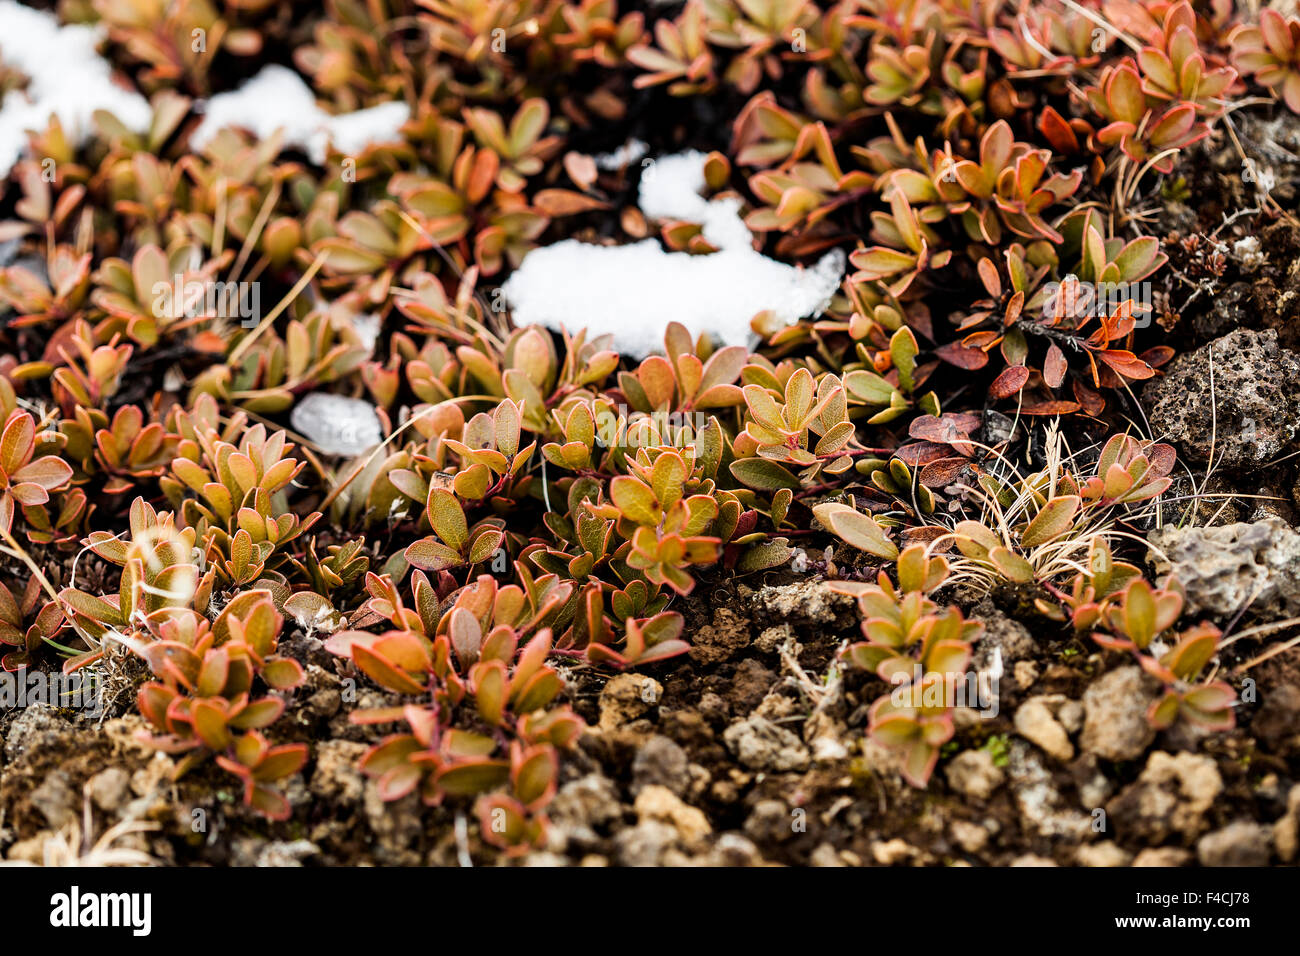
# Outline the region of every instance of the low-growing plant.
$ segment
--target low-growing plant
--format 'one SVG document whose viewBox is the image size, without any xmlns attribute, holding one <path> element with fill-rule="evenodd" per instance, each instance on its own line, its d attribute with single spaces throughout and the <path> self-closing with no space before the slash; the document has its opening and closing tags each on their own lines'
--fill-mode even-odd
<svg viewBox="0 0 1300 956">
<path fill-rule="evenodd" d="M 1231 239 L 1288 213 L 1262 192 L 1259 213 L 1195 203 L 1209 143 L 1246 153 L 1246 110 L 1265 115 L 1274 97 L 1300 113 L 1299 20 L 1272 8 L 1181 0 L 760 2 L 701 0 L 652 9 L 605 0 L 301 4 L 101 1 L 58 5 L 61 16 L 99 25 L 117 81 L 150 97 L 138 124 L 102 111 L 74 132 L 57 115 L 25 132 L 0 221 L 0 534 L 4 556 L 32 574 L 0 591 L 2 666 L 112 667 L 116 643 L 140 653 L 154 674 L 138 695 L 153 745 L 179 753 L 183 770 L 212 759 L 242 780 L 248 803 L 280 819 L 289 811 L 279 785 L 307 759 L 302 742 L 274 742 L 273 722 L 302 672 L 276 650 L 289 627 L 319 636 L 392 703 L 354 717 L 403 730 L 371 749 L 363 764 L 384 795 L 476 806 L 484 840 L 514 855 L 543 844 L 546 806 L 583 723 L 563 703 L 590 674 L 685 665 L 693 603 L 736 580 L 822 572 L 858 598 L 867 622 L 844 663 L 900 685 L 870 708 L 870 733 L 903 752 L 908 780 L 923 786 L 953 732 L 951 682 L 965 671 L 976 626 L 930 597 L 939 586 L 1012 591 L 1137 659 L 1168 688 L 1150 716 L 1224 728 L 1233 718 L 1227 686 L 1204 675 L 1218 650 L 1211 623 L 1178 631 L 1177 585 L 1151 586 L 1122 556 L 1137 533 L 1159 522 L 1174 472 L 1174 449 L 1126 433 L 1134 385 L 1158 378 L 1175 353 L 1161 334 L 1205 306 L 1201 277 L 1232 280 Z M 542 242 L 658 242 L 675 255 L 720 256 L 701 222 L 650 221 L 630 198 L 657 173 L 653 156 L 685 141 L 703 150 L 703 194 L 734 205 L 765 256 L 804 266 L 834 249 L 853 266 L 819 315 L 783 326 L 770 311 L 754 317 L 748 342 L 723 344 L 666 316 L 662 354 L 620 355 L 619 336 L 514 324 L 500 283 Z M 345 134 L 310 146 L 232 126 L 196 146 L 202 98 L 289 58 Z M 372 404 L 379 445 L 339 457 L 294 414 L 311 392 Z M 271 308 L 246 322 L 155 288 L 254 288 Z M 390 142 L 368 144 L 355 110 L 403 104 L 407 118 Z M 1206 234 L 1172 238 L 1163 227 L 1171 200 L 1186 201 Z M 29 78 L 0 63 L 0 93 L 28 91 Z"/>
<path fill-rule="evenodd" d="M 406 608 L 390 579 L 370 576 L 371 607 L 398 627 L 382 633 L 343 630 L 329 638 L 328 649 L 353 661 L 359 670 L 390 691 L 416 701 L 383 709 L 355 712 L 352 721 L 367 724 L 406 723 L 410 732 L 388 736 L 364 756 L 361 769 L 378 780 L 382 797 L 390 801 L 417 791 L 425 803 L 436 805 L 447 799 L 477 797 L 484 839 L 515 853 L 539 843 L 545 831 L 544 808 L 554 794 L 558 769 L 556 749 L 570 747 L 585 725 L 566 707 L 551 707 L 563 684 L 557 671 L 544 663 L 554 644 L 548 624 L 567 601 L 571 586 L 560 583 L 544 591 L 539 585 L 527 592 L 513 584 L 501 587 L 488 575 L 461 589 L 444 615 L 426 578 L 415 578 L 415 607 Z"/>
<path fill-rule="evenodd" d="M 852 667 L 861 668 L 894 685 L 891 692 L 877 699 L 869 710 L 869 732 L 879 743 L 902 752 L 904 778 L 915 787 L 925 787 L 940 755 L 940 748 L 953 737 L 953 708 L 958 705 L 958 683 L 964 680 L 971 656 L 971 645 L 984 625 L 966 620 L 957 606 L 943 608 L 925 596 L 943 584 L 949 571 L 943 557 L 927 555 L 925 546 L 917 544 L 906 548 L 897 558 L 897 587 L 882 570 L 876 584 L 832 583 L 833 590 L 856 597 L 863 620 L 861 628 L 867 640 L 847 646 L 841 657 Z"/>
<path fill-rule="evenodd" d="M 1092 547 L 1087 570 L 1077 574 L 1071 594 L 1060 596 L 1076 632 L 1090 631 L 1093 640 L 1106 649 L 1132 654 L 1141 666 L 1164 685 L 1164 692 L 1148 711 L 1147 718 L 1154 728 L 1165 729 L 1181 719 L 1207 730 L 1218 731 L 1233 728 L 1236 693 L 1225 681 L 1199 680 L 1204 669 L 1218 653 L 1221 630 L 1205 620 L 1178 632 L 1173 630 L 1183 613 L 1185 599 L 1176 579 L 1156 588 L 1149 584 L 1136 567 L 1113 561 L 1109 548 L 1101 540 Z M 1039 603 L 1050 612 L 1057 613 L 1051 605 Z"/>
</svg>

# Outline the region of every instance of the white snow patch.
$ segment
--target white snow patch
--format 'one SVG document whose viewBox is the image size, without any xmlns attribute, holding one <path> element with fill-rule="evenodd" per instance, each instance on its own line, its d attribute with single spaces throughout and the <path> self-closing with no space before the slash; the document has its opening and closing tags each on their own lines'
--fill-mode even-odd
<svg viewBox="0 0 1300 956">
<path fill-rule="evenodd" d="M 57 116 L 71 142 L 79 146 L 94 131 L 92 116 L 98 110 L 107 110 L 133 132 L 146 132 L 152 119 L 152 110 L 143 96 L 113 84 L 111 66 L 94 49 L 102 36 L 99 28 L 87 25 L 60 26 L 54 15 L 7 0 L 0 0 L 0 61 L 28 77 L 27 90 L 9 92 L 0 103 L 0 178 L 6 177 L 27 148 L 27 130 L 44 131 L 52 115 Z"/>
<path fill-rule="evenodd" d="M 268 65 L 235 91 L 218 94 L 205 102 L 204 119 L 191 138 L 192 148 L 200 150 L 224 127 L 236 127 L 249 130 L 259 139 L 265 139 L 282 129 L 285 145 L 302 149 L 316 165 L 323 165 L 330 142 L 342 153 L 356 153 L 375 143 L 400 140 L 399 128 L 410 116 L 409 107 L 403 102 L 392 102 L 346 114 L 330 115 L 320 108 L 311 89 L 295 71 L 280 65 Z"/>
<path fill-rule="evenodd" d="M 599 169 L 609 171 L 617 171 L 641 159 L 648 154 L 649 148 L 648 144 L 638 138 L 631 138 L 627 142 L 611 152 L 599 154 L 594 157 L 594 161 Z"/>
<path fill-rule="evenodd" d="M 376 344 L 381 330 L 381 320 L 379 315 L 375 313 L 367 313 L 351 316 L 351 326 L 358 336 L 361 344 L 369 353 L 373 353 Z"/>
<path fill-rule="evenodd" d="M 740 216 L 740 200 L 733 198 L 708 201 L 702 197 L 704 153 L 689 152 L 657 159 L 642 177 L 638 206 L 650 218 L 684 220 L 701 224 L 704 237 L 720 251 L 701 256 L 665 251 L 655 239 L 610 248 L 568 239 L 530 252 L 502 288 L 518 325 L 539 324 L 552 329 L 573 332 L 586 328 L 591 335 L 613 334 L 614 349 L 638 359 L 661 349 L 667 323 L 678 320 L 694 335 L 708 332 L 723 345 L 754 345 L 756 340 L 749 323 L 760 312 L 769 311 L 784 325 L 824 311 L 844 275 L 845 257 L 841 250 L 830 251 L 811 269 L 790 266 L 765 257 L 752 248 L 752 236 Z"/>
<path fill-rule="evenodd" d="M 290 421 L 293 428 L 311 441 L 327 454 L 346 456 L 360 455 L 379 444 L 383 437 L 375 406 L 366 401 L 324 392 L 312 392 L 301 399 L 292 410 Z"/>
<path fill-rule="evenodd" d="M 1262 251 L 1260 242 L 1257 236 L 1249 235 L 1233 243 L 1233 253 L 1238 257 L 1240 266 L 1243 272 L 1248 273 L 1254 272 L 1264 264 L 1266 257 Z"/>
</svg>

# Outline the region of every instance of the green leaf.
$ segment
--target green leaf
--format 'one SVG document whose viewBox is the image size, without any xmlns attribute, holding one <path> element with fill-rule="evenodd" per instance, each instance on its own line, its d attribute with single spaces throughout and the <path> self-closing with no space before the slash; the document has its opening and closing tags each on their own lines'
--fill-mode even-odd
<svg viewBox="0 0 1300 956">
<path fill-rule="evenodd" d="M 756 544 L 746 550 L 737 562 L 736 567 L 739 572 L 746 573 L 782 566 L 788 561 L 793 553 L 785 538 L 778 538 L 773 540 Z"/>
<path fill-rule="evenodd" d="M 898 372 L 900 384 L 903 391 L 910 393 L 914 387 L 914 373 L 916 366 L 915 358 L 919 351 L 918 344 L 911 330 L 906 327 L 901 327 L 890 339 L 890 353 L 895 368 Z"/>
<path fill-rule="evenodd" d="M 554 750 L 549 747 L 539 747 L 536 751 L 522 761 L 513 775 L 513 783 L 516 796 L 526 807 L 543 801 L 548 797 L 554 786 L 558 768 Z"/>
<path fill-rule="evenodd" d="M 787 383 L 785 391 L 786 404 L 784 414 L 786 424 L 791 431 L 801 430 L 807 423 L 808 414 L 812 408 L 815 391 L 815 384 L 812 376 L 807 368 L 800 368 L 791 377 Z"/>
<path fill-rule="evenodd" d="M 459 553 L 431 537 L 427 537 L 408 546 L 404 553 L 406 559 L 412 566 L 429 571 L 438 571 L 463 565 L 464 560 Z"/>
<path fill-rule="evenodd" d="M 1125 593 L 1122 608 L 1125 634 L 1141 649 L 1145 649 L 1156 634 L 1156 605 L 1153 589 L 1143 578 L 1132 582 Z"/>
<path fill-rule="evenodd" d="M 67 588 L 60 592 L 60 600 L 74 611 L 102 624 L 111 625 L 120 625 L 125 624 L 124 616 L 119 609 L 98 598 L 74 589 Z"/>
<path fill-rule="evenodd" d="M 924 545 L 916 544 L 905 548 L 897 559 L 897 570 L 900 590 L 904 592 L 925 592 L 927 580 L 928 563 Z"/>
<path fill-rule="evenodd" d="M 862 551 L 887 560 L 895 560 L 899 554 L 898 548 L 890 541 L 882 528 L 870 517 L 846 505 L 835 503 L 824 503 L 813 508 L 814 513 L 821 523 L 850 545 Z"/>
<path fill-rule="evenodd" d="M 496 449 L 508 458 L 515 455 L 519 447 L 519 435 L 522 421 L 520 408 L 514 403 L 506 399 L 500 403 L 494 415 L 494 432 Z"/>
<path fill-rule="evenodd" d="M 1034 578 L 1033 568 L 1024 558 L 1004 547 L 999 546 L 990 550 L 989 559 L 1000 574 L 1006 579 L 1015 583 L 1031 583 Z"/>
<path fill-rule="evenodd" d="M 778 463 L 763 458 L 746 458 L 733 462 L 730 466 L 731 475 L 747 487 L 761 491 L 770 492 L 785 488 L 796 490 L 802 488 L 799 480 L 789 471 Z"/>
<path fill-rule="evenodd" d="M 282 745 L 270 748 L 264 757 L 253 770 L 254 779 L 263 782 L 278 780 L 298 772 L 306 762 L 308 755 L 307 745 L 299 743 Z"/>
<path fill-rule="evenodd" d="M 463 510 L 453 493 L 441 488 L 435 488 L 430 491 L 427 508 L 430 522 L 435 532 L 441 540 L 458 554 L 463 554 L 468 539 L 467 523 Z"/>
<path fill-rule="evenodd" d="M 352 657 L 358 668 L 382 686 L 401 694 L 420 694 L 426 689 L 423 685 L 362 644 L 357 643 L 352 645 Z"/>
<path fill-rule="evenodd" d="M 662 515 L 652 489 L 637 478 L 627 475 L 619 475 L 611 480 L 609 490 L 611 499 L 625 517 L 639 525 L 652 527 L 658 525 Z"/>
<path fill-rule="evenodd" d="M 231 736 L 227 728 L 225 713 L 220 707 L 206 700 L 195 700 L 191 708 L 191 718 L 195 734 L 210 749 L 217 752 L 225 750 L 231 741 Z"/>
<path fill-rule="evenodd" d="M 876 373 L 863 370 L 857 370 L 847 374 L 844 378 L 844 387 L 857 400 L 872 406 L 888 406 L 896 389 L 885 379 Z"/>
<path fill-rule="evenodd" d="M 507 781 L 509 777 L 509 766 L 504 760 L 480 759 L 467 759 L 445 768 L 437 774 L 435 781 L 438 788 L 449 795 L 456 796 L 471 796 L 496 787 Z"/>
<path fill-rule="evenodd" d="M 1054 497 L 1046 503 L 1025 529 L 1021 536 L 1021 543 L 1023 547 L 1031 548 L 1055 539 L 1069 531 L 1081 506 L 1081 497 L 1073 495 Z"/>
<path fill-rule="evenodd" d="M 504 539 L 505 532 L 495 528 L 486 528 L 480 532 L 475 537 L 469 551 L 468 563 L 475 564 L 486 561 L 494 555 Z"/>
<path fill-rule="evenodd" d="M 279 690 L 291 689 L 297 687 L 303 682 L 305 675 L 301 666 L 297 661 L 291 658 L 276 658 L 267 660 L 262 669 L 262 677 L 270 687 Z"/>
<path fill-rule="evenodd" d="M 471 673 L 477 709 L 481 717 L 489 724 L 495 726 L 501 723 L 505 711 L 507 683 L 506 668 L 502 661 L 482 661 L 475 665 Z"/>
</svg>

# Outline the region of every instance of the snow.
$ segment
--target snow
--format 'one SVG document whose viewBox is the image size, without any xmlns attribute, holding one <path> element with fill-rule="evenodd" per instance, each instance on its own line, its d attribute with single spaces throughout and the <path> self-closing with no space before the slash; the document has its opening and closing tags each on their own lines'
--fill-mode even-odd
<svg viewBox="0 0 1300 956">
<path fill-rule="evenodd" d="M 57 116 L 71 142 L 80 146 L 94 131 L 92 116 L 98 109 L 108 111 L 135 133 L 148 130 L 153 112 L 143 96 L 113 84 L 111 66 L 94 49 L 102 36 L 97 27 L 85 25 L 60 26 L 54 15 L 24 6 L 12 0 L 0 0 L 0 61 L 28 77 L 27 90 L 11 91 L 0 103 L 0 178 L 6 177 L 28 146 L 26 130 L 44 131 L 52 114 Z"/>
<path fill-rule="evenodd" d="M 531 251 L 502 288 L 517 325 L 539 324 L 551 329 L 575 332 L 585 328 L 593 336 L 610 333 L 618 351 L 639 359 L 661 349 L 667 323 L 678 320 L 693 334 L 710 333 L 720 344 L 753 346 L 758 341 L 749 324 L 758 313 L 768 311 L 785 326 L 823 311 L 840 284 L 846 263 L 842 250 L 832 250 L 809 270 L 790 266 L 768 258 L 752 249 L 752 236 L 740 217 L 740 200 L 731 198 L 708 201 L 702 197 L 704 153 L 689 152 L 657 159 L 643 173 L 638 206 L 651 219 L 674 219 L 700 223 L 704 237 L 720 251 L 705 256 L 666 251 L 655 238 L 614 248 L 567 240 Z"/>
<path fill-rule="evenodd" d="M 294 407 L 290 416 L 291 426 L 327 454 L 345 456 L 361 455 L 383 441 L 380 423 L 374 406 L 366 401 L 324 392 L 312 392 L 302 398 Z"/>
<path fill-rule="evenodd" d="M 285 145 L 302 149 L 316 165 L 323 165 L 330 142 L 342 153 L 356 153 L 373 144 L 401 139 L 398 129 L 410 116 L 409 107 L 403 102 L 392 102 L 346 114 L 330 115 L 320 108 L 311 89 L 297 73 L 284 66 L 269 64 L 235 91 L 218 94 L 205 102 L 203 120 L 191 138 L 191 146 L 199 151 L 224 127 L 236 127 L 249 130 L 259 139 L 267 139 L 279 130 L 283 131 Z"/>
<path fill-rule="evenodd" d="M 368 313 L 351 316 L 351 325 L 367 352 L 373 354 L 381 329 L 381 317 L 376 313 Z"/>
<path fill-rule="evenodd" d="M 594 157 L 594 161 L 599 169 L 609 171 L 618 171 L 646 156 L 650 147 L 643 141 L 636 138 L 632 138 L 612 152 L 599 154 Z"/>
</svg>

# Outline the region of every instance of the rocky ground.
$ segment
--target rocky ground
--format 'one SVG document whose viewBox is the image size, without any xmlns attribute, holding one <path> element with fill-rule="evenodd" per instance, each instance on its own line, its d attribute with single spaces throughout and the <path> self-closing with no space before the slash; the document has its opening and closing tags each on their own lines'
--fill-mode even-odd
<svg viewBox="0 0 1300 956">
<path fill-rule="evenodd" d="M 1178 576 L 1192 612 L 1217 622 L 1229 636 L 1215 676 L 1232 684 L 1240 699 L 1233 731 L 1197 736 L 1180 727 L 1157 735 L 1144 717 L 1158 686 L 1137 667 L 1037 615 L 1017 590 L 945 595 L 985 625 L 972 667 L 1002 667 L 996 715 L 966 709 L 927 789 L 913 789 L 899 778 L 896 755 L 866 736 L 867 706 L 882 692 L 880 681 L 834 668 L 836 650 L 859 634 L 856 606 L 827 587 L 827 556 L 813 556 L 804 570 L 702 581 L 691 599 L 676 605 L 686 616 L 692 652 L 642 674 L 611 675 L 579 664 L 565 669 L 566 697 L 591 727 L 565 762 L 544 848 L 511 862 L 482 844 L 464 806 L 421 807 L 415 796 L 387 805 L 356 765 L 378 732 L 349 723 L 351 710 L 390 702 L 313 636 L 298 632 L 280 646 L 308 670 L 281 725 L 284 738 L 312 742 L 312 759 L 288 787 L 292 821 L 272 824 L 243 807 L 230 777 L 211 766 L 174 781 L 174 759 L 139 746 L 131 686 L 144 672 L 124 656 L 112 664 L 123 688 L 97 717 L 36 704 L 0 716 L 0 854 L 10 862 L 73 861 L 107 848 L 139 850 L 160 864 L 311 865 L 367 864 L 802 865 L 1223 866 L 1295 863 L 1300 849 L 1300 647 L 1294 634 L 1300 610 L 1300 445 L 1300 227 L 1288 218 L 1232 214 L 1254 207 L 1254 188 L 1241 180 L 1239 153 L 1226 147 L 1202 150 L 1187 176 L 1195 204 L 1169 203 L 1160 224 L 1182 283 L 1169 296 L 1169 339 L 1181 354 L 1130 401 L 1127 413 L 1142 432 L 1178 446 L 1181 476 L 1167 497 L 1162 527 L 1145 529 L 1151 571 Z M 1241 142 L 1275 176 L 1274 201 L 1294 207 L 1300 175 L 1300 124 L 1289 116 L 1268 126 L 1243 114 Z M 828 559 L 842 569 L 857 559 L 843 546 Z"/>
<path fill-rule="evenodd" d="M 973 666 L 983 668 L 997 650 L 1005 667 L 996 717 L 967 710 L 929 788 L 915 791 L 897 777 L 897 756 L 865 737 L 866 708 L 879 686 L 853 673 L 825 678 L 836 648 L 858 630 L 854 604 L 829 590 L 815 573 L 721 585 L 690 606 L 693 652 L 657 674 L 608 677 L 581 667 L 566 672 L 569 695 L 590 726 L 575 757 L 565 762 L 546 848 L 522 859 L 527 864 L 1087 865 L 1262 865 L 1296 860 L 1300 797 L 1293 770 L 1300 749 L 1300 670 L 1288 653 L 1239 671 L 1266 641 L 1246 638 L 1231 645 L 1222 675 L 1247 693 L 1234 731 L 1198 740 L 1174 732 L 1157 736 L 1143 716 L 1156 689 L 1139 668 L 1104 656 L 1086 643 L 1010 617 L 1011 596 L 993 595 L 972 610 L 986 625 Z M 497 853 L 478 844 L 477 827 L 458 828 L 456 807 L 421 810 L 414 797 L 387 806 L 356 767 L 370 733 L 347 722 L 349 708 L 384 702 L 340 672 L 315 638 L 299 637 L 292 652 L 309 663 L 310 680 L 293 701 L 294 732 L 315 742 L 312 761 L 289 789 L 294 821 L 272 825 L 246 811 L 215 771 L 171 780 L 172 758 L 143 749 L 133 740 L 141 719 L 118 708 L 100 721 L 38 704 L 5 716 L 0 838 L 7 860 L 36 862 L 80 837 L 88 847 L 121 821 L 145 821 L 152 829 L 114 836 L 113 847 L 143 850 L 161 863 L 417 865 L 496 862 Z M 1259 616 L 1279 618 L 1298 597 L 1300 535 L 1271 513 L 1252 521 L 1159 533 L 1159 545 L 1188 583 L 1189 599 L 1212 615 L 1236 606 L 1242 594 L 1255 594 Z"/>
</svg>

